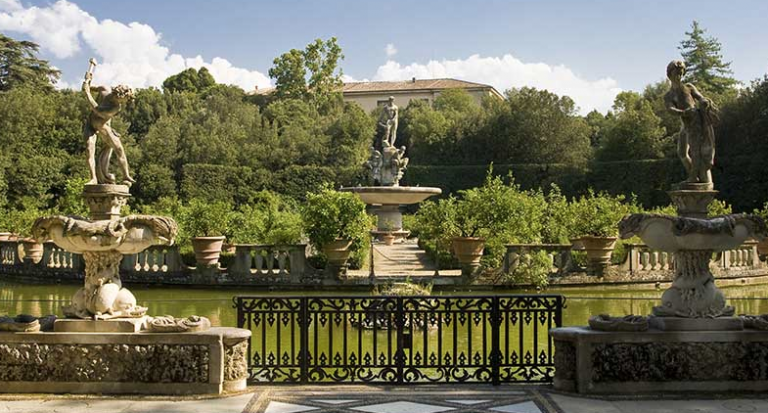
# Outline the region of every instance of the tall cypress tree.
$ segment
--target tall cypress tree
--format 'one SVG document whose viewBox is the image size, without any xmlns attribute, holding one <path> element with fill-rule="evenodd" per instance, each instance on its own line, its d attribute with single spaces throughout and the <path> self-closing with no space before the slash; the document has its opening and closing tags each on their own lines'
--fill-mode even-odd
<svg viewBox="0 0 768 413">
<path fill-rule="evenodd" d="M 700 27 L 699 23 L 694 20 L 690 32 L 685 33 L 687 38 L 681 41 L 678 48 L 686 64 L 687 69 L 685 81 L 694 83 L 702 92 L 712 94 L 715 100 L 720 100 L 735 96 L 735 87 L 739 82 L 733 77 L 733 73 L 730 68 L 731 62 L 724 62 L 721 52 L 722 45 L 714 36 L 706 36 L 706 30 Z"/>
</svg>

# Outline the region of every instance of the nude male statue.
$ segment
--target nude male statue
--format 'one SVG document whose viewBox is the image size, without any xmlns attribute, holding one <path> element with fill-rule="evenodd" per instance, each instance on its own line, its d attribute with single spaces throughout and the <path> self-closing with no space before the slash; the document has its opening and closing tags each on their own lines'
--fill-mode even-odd
<svg viewBox="0 0 768 413">
<path fill-rule="evenodd" d="M 116 180 L 114 175 L 109 172 L 109 165 L 113 151 L 117 156 L 123 177 L 123 184 L 130 185 L 136 181 L 130 175 L 128 162 L 120 139 L 120 135 L 111 128 L 111 119 L 121 110 L 124 105 L 134 98 L 132 89 L 124 85 L 119 85 L 112 88 L 104 86 L 96 88 L 100 97 L 100 102 L 96 101 L 91 93 L 91 82 L 96 64 L 95 58 L 89 60 L 90 65 L 85 77 L 82 88 L 91 106 L 91 111 L 83 126 L 83 134 L 87 141 L 88 164 L 91 178 L 88 184 L 114 184 Z M 99 155 L 98 166 L 96 160 L 96 139 L 100 134 L 104 145 Z"/>
<path fill-rule="evenodd" d="M 381 116 L 379 120 L 379 124 L 385 131 L 382 141 L 382 147 L 394 146 L 397 132 L 399 108 L 394 103 L 394 97 L 390 96 L 387 103 L 383 108 Z"/>
<path fill-rule="evenodd" d="M 712 101 L 701 94 L 692 83 L 682 83 L 682 78 L 686 70 L 684 62 L 676 60 L 669 63 L 667 67 L 667 76 L 671 83 L 671 87 L 664 98 L 667 109 L 681 117 L 682 127 L 679 134 L 678 149 L 678 154 L 686 170 L 688 177 L 681 185 L 681 187 L 696 185 L 705 187 L 707 189 L 713 189 L 711 170 L 714 164 L 715 144 L 714 126 L 719 122 L 718 111 Z"/>
</svg>

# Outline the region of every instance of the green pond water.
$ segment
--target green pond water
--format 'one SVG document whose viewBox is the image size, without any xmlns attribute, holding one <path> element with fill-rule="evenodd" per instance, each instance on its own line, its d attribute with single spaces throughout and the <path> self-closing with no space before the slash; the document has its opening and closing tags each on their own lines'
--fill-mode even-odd
<svg viewBox="0 0 768 413">
<path fill-rule="evenodd" d="M 149 307 L 149 314 L 182 316 L 197 315 L 208 317 L 214 326 L 236 326 L 236 313 L 232 303 L 232 297 L 238 295 L 296 296 L 311 295 L 360 295 L 364 292 L 307 291 L 285 291 L 281 292 L 252 290 L 224 289 L 209 289 L 182 287 L 145 287 L 128 285 L 137 297 L 140 305 Z M 662 291 L 654 289 L 641 289 L 635 286 L 607 287 L 548 289 L 546 294 L 562 294 L 567 298 L 563 319 L 564 325 L 586 325 L 589 315 L 604 313 L 615 315 L 632 314 L 649 314 L 653 305 L 657 305 Z M 49 314 L 61 315 L 61 306 L 67 304 L 78 286 L 55 284 L 23 284 L 0 281 L 0 315 L 30 314 L 38 316 Z M 761 314 L 768 313 L 768 284 L 722 288 L 724 292 L 738 313 Z M 434 291 L 432 295 L 461 295 L 512 294 L 531 293 L 525 290 L 463 291 L 443 291 Z"/>
</svg>

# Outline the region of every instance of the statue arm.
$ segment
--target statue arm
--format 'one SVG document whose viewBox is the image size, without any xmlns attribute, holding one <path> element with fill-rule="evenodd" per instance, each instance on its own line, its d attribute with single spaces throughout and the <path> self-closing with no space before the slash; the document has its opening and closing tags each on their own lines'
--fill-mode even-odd
<svg viewBox="0 0 768 413">
<path fill-rule="evenodd" d="M 82 89 L 86 96 L 92 108 L 94 108 L 98 107 L 98 104 L 91 94 L 91 80 L 90 76 L 86 76 L 86 78 L 84 82 L 83 81 Z"/>
</svg>

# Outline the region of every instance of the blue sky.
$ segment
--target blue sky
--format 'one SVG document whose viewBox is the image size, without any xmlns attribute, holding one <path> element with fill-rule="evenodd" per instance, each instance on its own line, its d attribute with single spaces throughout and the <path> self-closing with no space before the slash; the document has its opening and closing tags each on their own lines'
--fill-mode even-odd
<svg viewBox="0 0 768 413">
<path fill-rule="evenodd" d="M 32 39 L 42 45 L 43 55 L 63 70 L 63 85 L 77 86 L 91 54 L 103 63 L 97 70 L 95 81 L 127 83 L 139 87 L 159 84 L 164 77 L 186 67 L 208 66 L 219 81 L 241 85 L 268 85 L 267 72 L 274 57 L 291 48 L 301 48 L 315 38 L 337 36 L 346 56 L 341 67 L 350 79 L 386 80 L 449 76 L 491 84 L 500 89 L 527 84 L 572 96 L 583 109 L 609 109 L 613 96 L 621 90 L 638 90 L 648 83 L 662 79 L 667 61 L 679 57 L 677 46 L 694 18 L 722 42 L 725 59 L 732 61 L 735 76 L 746 83 L 768 72 L 768 48 L 763 44 L 768 37 L 768 2 L 760 1 L 522 1 L 374 1 L 358 0 L 316 1 L 154 0 L 108 1 L 98 0 L 46 1 L 0 0 L 0 31 L 14 37 Z"/>
</svg>

